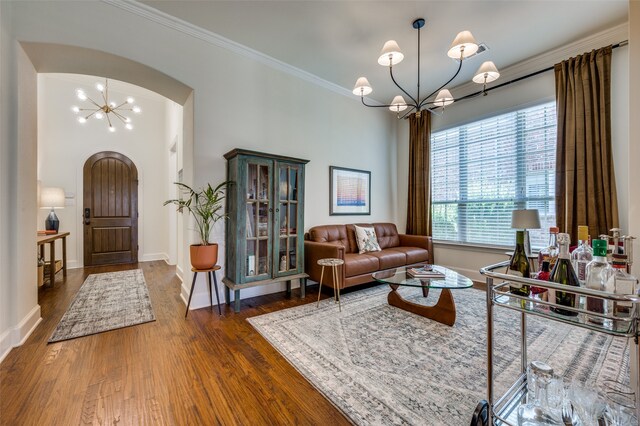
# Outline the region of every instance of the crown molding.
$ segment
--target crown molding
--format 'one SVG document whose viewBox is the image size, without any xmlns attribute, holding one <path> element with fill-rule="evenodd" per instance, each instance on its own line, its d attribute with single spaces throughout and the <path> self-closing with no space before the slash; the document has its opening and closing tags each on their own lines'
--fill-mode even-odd
<svg viewBox="0 0 640 426">
<path fill-rule="evenodd" d="M 552 66 L 571 57 L 602 47 L 624 41 L 628 39 L 629 30 L 628 21 L 626 22 L 560 47 L 517 63 L 500 70 L 501 74 L 497 84 L 512 80 L 526 75 Z M 481 85 L 471 82 L 467 82 L 455 87 L 450 90 L 457 93 L 454 97 L 460 97 L 480 90 Z"/>
<path fill-rule="evenodd" d="M 101 0 L 102 2 L 129 12 L 156 23 L 242 56 L 249 58 L 272 68 L 306 81 L 341 95 L 354 99 L 354 96 L 350 90 L 303 70 L 227 38 L 156 9 L 152 7 L 134 0 Z"/>
</svg>

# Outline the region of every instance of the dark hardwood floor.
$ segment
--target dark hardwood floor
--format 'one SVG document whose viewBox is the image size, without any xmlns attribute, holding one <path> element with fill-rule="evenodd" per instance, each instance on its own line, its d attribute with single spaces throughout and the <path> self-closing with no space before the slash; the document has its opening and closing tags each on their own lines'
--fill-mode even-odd
<svg viewBox="0 0 640 426">
<path fill-rule="evenodd" d="M 139 264 L 70 270 L 65 280 L 59 275 L 53 287 L 40 289 L 39 298 L 43 320 L 24 345 L 11 351 L 0 366 L 0 425 L 71 425 L 82 424 L 137 425 L 290 425 L 334 425 L 349 424 L 348 420 L 318 392 L 244 320 L 249 317 L 314 301 L 318 293 L 312 289 L 305 300 L 300 300 L 296 291 L 290 299 L 281 293 L 244 300 L 239 315 L 223 304 L 223 317 L 208 308 L 190 311 L 188 319 L 184 319 L 184 305 L 179 296 L 180 281 L 174 276 L 174 269 L 163 262 L 148 262 Z M 88 274 L 137 268 L 143 269 L 156 317 L 154 322 L 47 345 L 48 339 Z"/>
</svg>

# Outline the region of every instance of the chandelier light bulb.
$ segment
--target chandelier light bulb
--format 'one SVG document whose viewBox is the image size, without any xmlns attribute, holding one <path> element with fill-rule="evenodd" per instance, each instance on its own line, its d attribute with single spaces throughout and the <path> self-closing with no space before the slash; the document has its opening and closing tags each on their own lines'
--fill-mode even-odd
<svg viewBox="0 0 640 426">
<path fill-rule="evenodd" d="M 130 130 L 134 129 L 133 128 L 132 124 L 128 123 L 125 125 L 126 129 Z"/>
<path fill-rule="evenodd" d="M 114 108 L 117 106 L 116 102 L 112 102 L 114 101 L 110 102 L 109 103 L 109 107 Z"/>
<path fill-rule="evenodd" d="M 96 88 L 99 92 L 103 92 L 104 90 L 104 85 L 103 85 L 100 83 L 96 83 L 95 88 L 96 86 Z"/>
<path fill-rule="evenodd" d="M 352 92 L 356 95 L 359 96 L 365 96 L 369 94 L 373 91 L 371 86 L 366 77 L 361 77 L 359 78 L 358 78 L 356 83 Z"/>
<path fill-rule="evenodd" d="M 480 84 L 490 83 L 498 79 L 500 75 L 495 65 L 492 61 L 485 61 L 479 68 L 473 78 L 473 82 Z"/>
<path fill-rule="evenodd" d="M 100 112 L 98 112 L 95 114 L 95 118 L 99 120 L 102 120 L 104 118 L 104 114 Z"/>
<path fill-rule="evenodd" d="M 447 53 L 448 56 L 454 59 L 461 59 L 466 58 L 476 53 L 479 47 L 478 44 L 473 36 L 470 31 L 461 31 L 456 37 L 452 43 L 448 52 Z"/>
<path fill-rule="evenodd" d="M 73 112 L 77 114 L 78 113 L 80 112 L 80 108 L 76 106 L 73 106 L 72 109 Z"/>
<path fill-rule="evenodd" d="M 133 104 L 134 100 L 134 98 L 132 97 L 127 97 L 126 102 L 129 104 Z"/>
<path fill-rule="evenodd" d="M 128 117 L 125 117 L 124 121 L 126 122 L 124 123 L 130 123 L 131 121 L 132 120 Z"/>
<path fill-rule="evenodd" d="M 141 113 L 141 108 L 138 106 L 134 106 L 132 109 L 133 112 L 138 114 Z"/>
<path fill-rule="evenodd" d="M 78 99 L 83 100 L 87 100 L 87 95 L 81 90 L 77 90 L 76 92 Z"/>
<path fill-rule="evenodd" d="M 407 109 L 407 105 L 405 99 L 400 95 L 396 96 L 395 96 L 389 107 L 389 109 L 393 112 L 399 112 L 403 111 Z"/>
<path fill-rule="evenodd" d="M 113 133 L 114 132 L 116 131 L 115 127 L 111 125 L 110 127 L 109 125 L 109 131 Z"/>
<path fill-rule="evenodd" d="M 445 89 L 441 89 L 438 93 L 434 102 L 434 106 L 444 107 L 453 103 L 454 99 L 449 90 Z"/>
<path fill-rule="evenodd" d="M 403 60 L 404 56 L 400 50 L 399 46 L 395 40 L 388 40 L 384 45 L 381 51 L 381 53 L 378 59 L 378 64 L 385 66 L 390 66 L 395 65 L 399 63 Z"/>
<path fill-rule="evenodd" d="M 82 124 L 83 124 L 87 121 L 85 117 L 78 117 L 78 122 Z"/>
</svg>

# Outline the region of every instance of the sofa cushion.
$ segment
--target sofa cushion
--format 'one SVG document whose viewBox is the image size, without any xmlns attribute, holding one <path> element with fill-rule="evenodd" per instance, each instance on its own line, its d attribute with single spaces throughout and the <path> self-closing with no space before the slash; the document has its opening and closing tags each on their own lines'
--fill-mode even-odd
<svg viewBox="0 0 640 426">
<path fill-rule="evenodd" d="M 374 223 L 373 225 L 376 232 L 377 237 L 379 245 L 383 249 L 388 248 L 395 247 L 400 245 L 400 241 L 397 229 L 395 224 L 391 223 Z"/>
<path fill-rule="evenodd" d="M 415 247 L 394 247 L 389 249 L 387 249 L 404 253 L 406 256 L 406 265 L 422 262 L 428 262 L 429 258 L 429 252 L 423 248 Z"/>
<path fill-rule="evenodd" d="M 345 253 L 344 258 L 345 276 L 352 276 L 370 273 L 377 271 L 379 269 L 379 262 L 378 258 L 369 254 Z"/>
<path fill-rule="evenodd" d="M 347 233 L 347 227 L 344 225 L 325 225 L 313 227 L 309 230 L 309 240 L 322 243 L 326 243 L 339 244 L 345 247 L 345 252 L 353 252 L 353 248 L 350 246 L 350 242 Z"/>
<path fill-rule="evenodd" d="M 357 243 L 360 254 L 371 252 L 376 252 L 381 250 L 377 240 L 375 229 L 372 227 L 363 227 L 355 225 L 354 226 L 356 233 Z"/>
<path fill-rule="evenodd" d="M 379 261 L 380 268 L 381 270 L 386 269 L 393 268 L 406 265 L 406 256 L 403 252 L 392 249 L 384 249 L 381 251 L 368 253 L 369 255 L 377 257 Z"/>
</svg>

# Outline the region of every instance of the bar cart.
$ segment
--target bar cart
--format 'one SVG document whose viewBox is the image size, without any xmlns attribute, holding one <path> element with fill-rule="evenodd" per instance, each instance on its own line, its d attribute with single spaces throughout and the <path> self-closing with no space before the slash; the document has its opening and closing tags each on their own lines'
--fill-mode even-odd
<svg viewBox="0 0 640 426">
<path fill-rule="evenodd" d="M 631 349 L 631 374 L 629 399 L 634 401 L 635 417 L 640 420 L 640 405 L 638 401 L 640 394 L 640 369 L 638 365 L 639 336 L 638 325 L 640 318 L 640 297 L 613 294 L 581 287 L 571 287 L 555 283 L 526 278 L 517 277 L 495 271 L 508 268 L 509 260 L 483 268 L 479 271 L 486 277 L 487 317 L 487 400 L 479 402 L 472 425 L 517 425 L 517 407 L 525 402 L 527 393 L 527 316 L 532 315 L 618 337 L 633 338 L 634 342 Z M 521 354 L 521 367 L 520 374 L 504 394 L 498 398 L 494 394 L 494 309 L 495 305 L 520 312 L 521 330 L 520 334 Z M 568 316 L 555 313 L 550 310 L 556 304 L 527 296 L 509 293 L 510 283 L 526 284 L 546 289 L 550 291 L 561 291 L 575 294 L 580 302 L 576 308 L 562 306 L 562 309 L 577 312 L 578 316 Z M 587 296 L 615 303 L 631 304 L 630 314 L 626 316 L 601 314 L 585 310 L 584 300 Z M 587 316 L 604 318 L 608 327 L 588 321 Z M 496 284 L 494 280 L 501 281 Z"/>
</svg>

